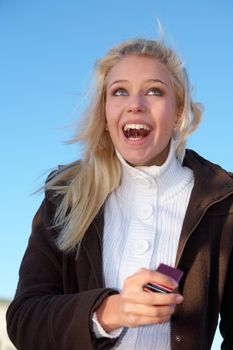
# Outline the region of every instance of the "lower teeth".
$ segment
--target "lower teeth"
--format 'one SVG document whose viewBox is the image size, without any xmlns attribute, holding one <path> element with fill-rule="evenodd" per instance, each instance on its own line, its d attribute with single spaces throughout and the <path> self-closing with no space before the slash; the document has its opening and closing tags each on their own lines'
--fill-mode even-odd
<svg viewBox="0 0 233 350">
<path fill-rule="evenodd" d="M 138 130 L 139 129 L 135 130 L 129 129 L 130 130 L 126 130 L 125 129 L 124 134 L 128 139 L 133 140 L 139 140 L 147 136 L 148 136 L 149 133 L 150 132 L 144 129 Z"/>
<path fill-rule="evenodd" d="M 129 137 L 127 138 L 130 140 L 139 140 L 143 138 L 144 137 L 140 135 L 136 136 L 137 135 Z"/>
</svg>

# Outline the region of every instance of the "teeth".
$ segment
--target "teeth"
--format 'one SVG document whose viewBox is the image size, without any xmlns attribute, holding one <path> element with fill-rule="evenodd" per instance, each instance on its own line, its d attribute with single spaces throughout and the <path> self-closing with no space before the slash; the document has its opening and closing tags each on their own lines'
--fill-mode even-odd
<svg viewBox="0 0 233 350">
<path fill-rule="evenodd" d="M 149 131 L 150 129 L 147 125 L 143 124 L 126 124 L 124 127 L 124 131 L 126 131 L 130 129 L 139 129 L 137 130 L 142 129 L 147 130 Z"/>
</svg>

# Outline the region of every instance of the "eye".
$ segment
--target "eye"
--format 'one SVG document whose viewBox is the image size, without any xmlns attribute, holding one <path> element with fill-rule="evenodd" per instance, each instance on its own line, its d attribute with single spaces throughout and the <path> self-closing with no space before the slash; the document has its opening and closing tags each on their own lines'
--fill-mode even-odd
<svg viewBox="0 0 233 350">
<path fill-rule="evenodd" d="M 127 91 L 123 88 L 118 88 L 114 90 L 112 94 L 114 96 L 127 96 L 128 95 Z"/>
<path fill-rule="evenodd" d="M 157 88 L 153 87 L 155 88 L 151 88 L 147 91 L 147 95 L 152 96 L 161 96 L 163 95 L 163 91 L 162 93 L 161 89 Z"/>
</svg>

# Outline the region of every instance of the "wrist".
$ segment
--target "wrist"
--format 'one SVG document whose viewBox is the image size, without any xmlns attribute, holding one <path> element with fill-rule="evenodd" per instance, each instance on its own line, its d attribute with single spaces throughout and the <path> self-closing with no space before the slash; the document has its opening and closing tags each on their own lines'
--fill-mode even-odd
<svg viewBox="0 0 233 350">
<path fill-rule="evenodd" d="M 104 299 L 104 300 L 97 310 L 96 309 L 96 314 L 98 321 L 103 329 L 108 333 L 115 330 L 116 329 L 123 327 L 119 320 L 119 294 L 115 294 L 108 297 Z"/>
</svg>

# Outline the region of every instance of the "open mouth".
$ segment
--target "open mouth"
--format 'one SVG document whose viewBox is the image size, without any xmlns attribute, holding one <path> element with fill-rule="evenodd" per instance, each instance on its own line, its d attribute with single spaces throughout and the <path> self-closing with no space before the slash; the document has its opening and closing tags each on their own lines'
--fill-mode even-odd
<svg viewBox="0 0 233 350">
<path fill-rule="evenodd" d="M 135 141 L 141 140 L 149 135 L 151 131 L 151 129 L 148 125 L 144 124 L 125 124 L 125 126 L 123 128 L 123 132 L 125 136 L 128 140 Z"/>
</svg>

